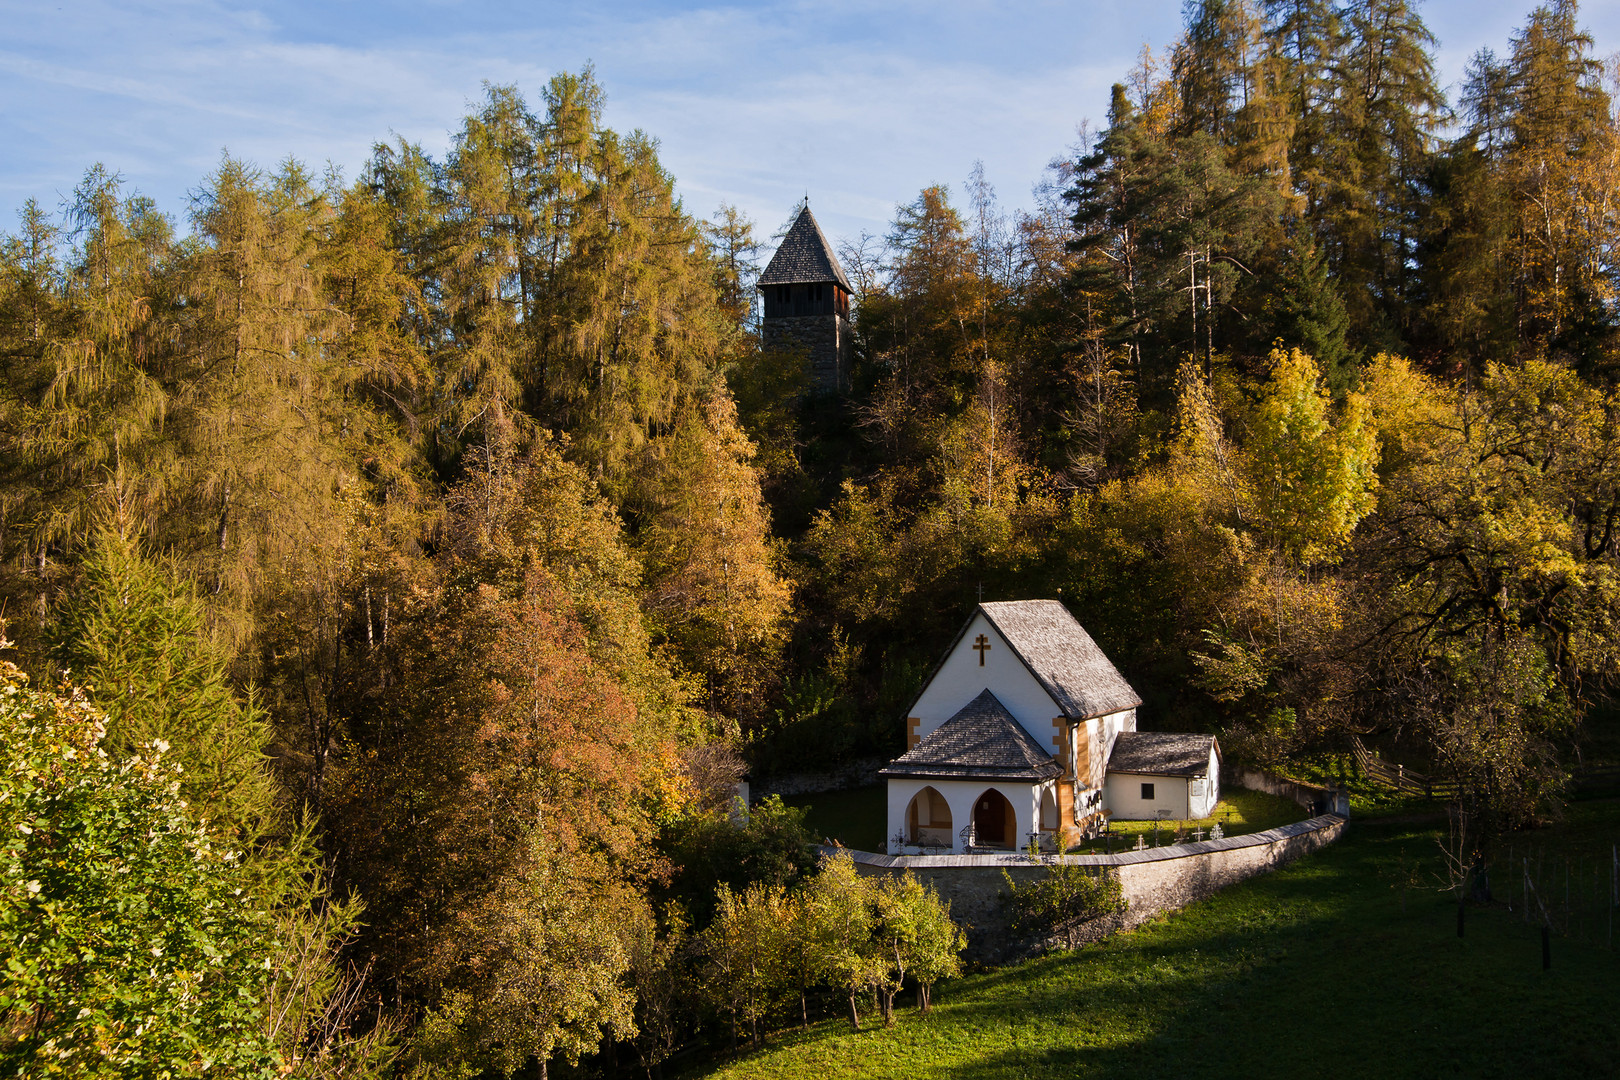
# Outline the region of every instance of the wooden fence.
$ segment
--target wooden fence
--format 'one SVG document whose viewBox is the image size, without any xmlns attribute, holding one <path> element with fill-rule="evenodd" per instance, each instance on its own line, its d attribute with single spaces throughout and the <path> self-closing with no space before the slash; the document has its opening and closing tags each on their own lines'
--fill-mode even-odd
<svg viewBox="0 0 1620 1080">
<path fill-rule="evenodd" d="M 1386 762 L 1374 752 L 1367 749 L 1359 738 L 1352 736 L 1353 749 L 1358 764 L 1364 775 L 1377 784 L 1401 793 L 1419 795 L 1433 799 L 1454 800 L 1457 795 L 1457 786 L 1454 782 L 1439 780 L 1414 770 Z"/>
</svg>

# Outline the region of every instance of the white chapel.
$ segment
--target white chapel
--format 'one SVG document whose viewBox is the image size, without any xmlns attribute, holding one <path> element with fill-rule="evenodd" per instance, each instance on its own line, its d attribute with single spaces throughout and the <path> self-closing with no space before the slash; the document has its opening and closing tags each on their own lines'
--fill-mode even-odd
<svg viewBox="0 0 1620 1080">
<path fill-rule="evenodd" d="M 1036 837 L 1047 849 L 1099 832 L 1108 818 L 1196 818 L 1211 814 L 1219 795 L 1219 748 L 1213 735 L 1136 732 L 1136 710 L 1142 700 L 1065 607 L 1056 600 L 981 603 L 955 638 L 907 714 L 907 750 L 878 774 L 887 780 L 887 837 L 892 855 L 918 849 L 962 853 L 970 849 L 1014 850 Z"/>
</svg>

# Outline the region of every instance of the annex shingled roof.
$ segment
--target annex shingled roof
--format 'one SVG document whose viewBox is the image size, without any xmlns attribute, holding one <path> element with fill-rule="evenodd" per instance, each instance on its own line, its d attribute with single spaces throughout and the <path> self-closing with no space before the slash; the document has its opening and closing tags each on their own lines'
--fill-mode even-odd
<svg viewBox="0 0 1620 1080">
<path fill-rule="evenodd" d="M 806 204 L 791 227 L 758 281 L 758 286 L 834 281 L 847 292 L 854 292 L 833 252 L 832 248 Z"/>
<path fill-rule="evenodd" d="M 1116 737 L 1108 764 L 1108 772 L 1171 776 L 1199 776 L 1208 774 L 1211 750 L 1216 747 L 1215 735 L 1171 732 L 1121 732 Z"/>
<path fill-rule="evenodd" d="M 982 603 L 978 607 L 1070 720 L 1082 720 L 1135 708 L 1142 703 L 1139 696 L 1063 604 L 1055 600 L 1030 600 Z"/>
<path fill-rule="evenodd" d="M 987 688 L 981 694 L 878 774 L 884 777 L 916 777 L 1017 780 L 1044 780 L 1058 776 L 1063 769 L 1052 755 L 1043 750 Z"/>
</svg>

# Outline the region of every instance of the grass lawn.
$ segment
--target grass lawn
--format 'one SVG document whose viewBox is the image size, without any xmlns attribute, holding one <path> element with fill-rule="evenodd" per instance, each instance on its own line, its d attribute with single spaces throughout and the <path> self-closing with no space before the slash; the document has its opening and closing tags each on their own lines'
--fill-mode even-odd
<svg viewBox="0 0 1620 1080">
<path fill-rule="evenodd" d="M 806 823 L 817 840 L 834 839 L 851 849 L 874 852 L 884 851 L 887 808 L 887 786 L 880 784 L 858 789 L 784 797 L 783 802 L 788 805 L 807 808 Z"/>
<path fill-rule="evenodd" d="M 1087 844 L 1070 849 L 1075 852 L 1096 853 L 1108 850 L 1116 852 L 1133 848 L 1138 834 L 1145 835 L 1147 845 L 1152 846 L 1155 832 L 1161 845 L 1170 843 L 1177 830 L 1202 828 L 1206 832 L 1219 821 L 1225 835 L 1231 836 L 1262 831 L 1306 819 L 1307 811 L 1291 800 L 1282 797 L 1235 787 L 1227 787 L 1210 817 L 1187 821 L 1112 821 L 1110 828 L 1111 839 L 1099 837 Z"/>
<path fill-rule="evenodd" d="M 1468 909 L 1466 938 L 1456 937 L 1456 904 L 1434 887 L 1440 861 L 1434 821 L 1358 819 L 1340 842 L 1294 864 L 1099 945 L 963 978 L 936 988 L 936 1013 L 924 1018 L 907 1005 L 894 1028 L 853 1033 L 846 1021 L 826 1020 L 805 1033 L 792 1030 L 708 1074 L 724 1078 L 961 1077 L 1259 1078 L 1304 1075 L 1394 1078 L 1582 1077 L 1615 1075 L 1620 1048 L 1620 953 L 1607 941 L 1607 909 L 1597 900 L 1582 916 L 1561 920 L 1550 972 L 1541 968 L 1539 930 L 1503 905 Z M 1542 867 L 1543 891 L 1606 892 L 1611 843 L 1620 830 L 1620 800 L 1576 804 L 1563 826 L 1509 839 L 1514 861 Z M 1512 892 L 1505 851 L 1497 866 L 1498 890 Z"/>
</svg>

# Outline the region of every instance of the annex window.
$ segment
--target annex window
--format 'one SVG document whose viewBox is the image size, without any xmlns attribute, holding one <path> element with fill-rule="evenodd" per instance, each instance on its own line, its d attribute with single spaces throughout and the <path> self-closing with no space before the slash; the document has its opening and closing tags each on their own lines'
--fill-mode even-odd
<svg viewBox="0 0 1620 1080">
<path fill-rule="evenodd" d="M 790 302 L 791 298 L 791 285 L 779 285 L 777 288 L 777 299 L 779 303 L 785 304 Z"/>
<path fill-rule="evenodd" d="M 819 304 L 822 299 L 822 294 L 823 286 L 819 283 L 814 283 L 809 286 L 810 302 Z"/>
<path fill-rule="evenodd" d="M 1155 785 L 1152 783 L 1143 783 L 1141 786 L 1141 798 L 1144 800 L 1152 800 L 1155 796 L 1154 791 Z"/>
</svg>

